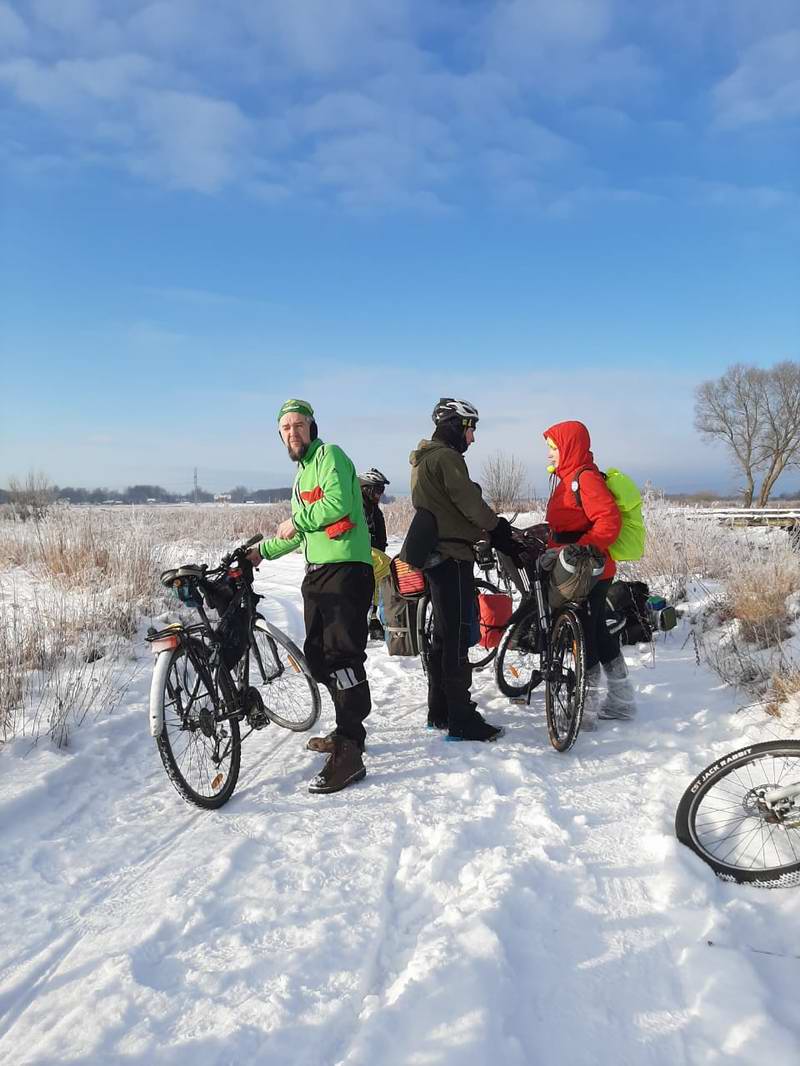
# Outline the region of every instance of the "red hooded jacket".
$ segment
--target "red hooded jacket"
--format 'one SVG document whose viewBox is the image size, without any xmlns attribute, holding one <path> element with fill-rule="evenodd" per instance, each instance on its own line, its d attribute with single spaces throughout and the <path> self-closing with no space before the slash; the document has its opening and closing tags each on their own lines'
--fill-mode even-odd
<svg viewBox="0 0 800 1066">
<path fill-rule="evenodd" d="M 617 566 L 608 554 L 608 548 L 618 537 L 621 527 L 621 518 L 618 506 L 595 462 L 590 447 L 590 435 L 585 425 L 578 421 L 564 421 L 545 430 L 544 437 L 553 441 L 559 450 L 559 459 L 556 471 L 559 481 L 552 493 L 547 507 L 546 520 L 553 534 L 580 533 L 576 543 L 593 545 L 603 551 L 607 560 L 601 579 L 613 578 Z M 579 481 L 582 507 L 578 506 L 572 485 L 578 470 L 582 470 Z M 559 546 L 559 541 L 551 535 L 550 546 Z"/>
</svg>

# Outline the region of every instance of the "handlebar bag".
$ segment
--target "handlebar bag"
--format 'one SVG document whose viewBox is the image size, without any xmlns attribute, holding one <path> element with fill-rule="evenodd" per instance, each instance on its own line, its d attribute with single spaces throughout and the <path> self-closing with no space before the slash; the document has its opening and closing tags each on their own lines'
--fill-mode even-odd
<svg viewBox="0 0 800 1066">
<path fill-rule="evenodd" d="M 551 608 L 557 609 L 570 602 L 579 604 L 586 600 L 591 591 L 600 579 L 605 567 L 605 557 L 595 546 L 587 545 L 569 544 L 557 551 L 551 550 L 542 555 L 540 564 L 543 570 L 549 570 L 548 597 Z"/>
</svg>

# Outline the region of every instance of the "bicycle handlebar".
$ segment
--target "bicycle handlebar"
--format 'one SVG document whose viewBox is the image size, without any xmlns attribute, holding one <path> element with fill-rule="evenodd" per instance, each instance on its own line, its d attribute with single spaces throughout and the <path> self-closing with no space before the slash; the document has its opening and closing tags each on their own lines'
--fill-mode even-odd
<svg viewBox="0 0 800 1066">
<path fill-rule="evenodd" d="M 223 567 L 227 567 L 234 559 L 242 560 L 248 550 L 263 540 L 263 534 L 259 533 L 253 536 L 244 543 L 229 553 L 222 557 L 222 563 Z"/>
</svg>

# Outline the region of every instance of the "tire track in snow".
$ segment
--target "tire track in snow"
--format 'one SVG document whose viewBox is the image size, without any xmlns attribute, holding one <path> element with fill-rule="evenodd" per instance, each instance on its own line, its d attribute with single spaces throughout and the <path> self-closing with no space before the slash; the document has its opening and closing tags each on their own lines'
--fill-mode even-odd
<svg viewBox="0 0 800 1066">
<path fill-rule="evenodd" d="M 7 977 L 26 960 L 23 974 L 17 979 L 12 979 L 5 991 L 0 992 L 0 1047 L 37 996 L 58 973 L 84 936 L 101 936 L 120 924 L 122 915 L 133 916 L 147 897 L 150 882 L 159 869 L 174 855 L 174 844 L 178 841 L 187 856 L 191 854 L 191 840 L 215 812 L 194 809 L 186 811 L 187 804 L 175 792 L 174 799 L 181 814 L 178 823 L 164 835 L 159 829 L 160 843 L 145 846 L 132 860 L 112 874 L 102 878 L 101 887 L 82 899 L 80 908 L 55 922 L 49 933 L 7 960 L 0 978 L 0 988 L 7 982 Z M 235 797 L 266 774 L 273 758 L 291 739 L 291 733 L 274 726 L 281 734 L 260 759 L 241 775 Z M 77 812 L 91 808 L 95 802 L 94 797 L 79 802 Z M 74 821 L 75 809 L 57 824 L 64 827 Z M 172 787 L 164 773 L 157 776 L 171 792 Z M 227 820 L 223 814 L 219 824 L 225 825 Z"/>
</svg>

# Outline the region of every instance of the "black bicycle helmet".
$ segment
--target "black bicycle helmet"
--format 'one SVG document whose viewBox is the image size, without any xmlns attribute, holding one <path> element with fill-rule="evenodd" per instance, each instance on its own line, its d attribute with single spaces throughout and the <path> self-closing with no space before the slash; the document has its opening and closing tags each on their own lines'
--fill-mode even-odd
<svg viewBox="0 0 800 1066">
<path fill-rule="evenodd" d="M 467 401 L 453 398 L 444 397 L 439 399 L 432 413 L 432 420 L 438 426 L 447 421 L 457 420 L 465 428 L 474 428 L 479 419 L 479 414 L 477 408 Z"/>
</svg>

